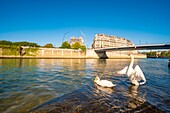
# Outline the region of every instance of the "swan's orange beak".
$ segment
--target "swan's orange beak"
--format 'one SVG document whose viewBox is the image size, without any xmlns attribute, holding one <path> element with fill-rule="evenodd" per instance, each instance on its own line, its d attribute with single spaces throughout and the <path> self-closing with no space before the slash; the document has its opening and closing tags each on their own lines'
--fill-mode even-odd
<svg viewBox="0 0 170 113">
<path fill-rule="evenodd" d="M 96 82 L 96 78 L 95 77 L 94 82 Z"/>
<path fill-rule="evenodd" d="M 95 77 L 94 82 L 98 81 L 97 80 L 97 75 L 96 78 Z"/>
</svg>

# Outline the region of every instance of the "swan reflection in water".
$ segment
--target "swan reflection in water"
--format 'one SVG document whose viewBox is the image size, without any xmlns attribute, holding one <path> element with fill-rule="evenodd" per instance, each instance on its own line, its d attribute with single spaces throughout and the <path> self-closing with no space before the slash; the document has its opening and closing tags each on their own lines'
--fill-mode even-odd
<svg viewBox="0 0 170 113">
<path fill-rule="evenodd" d="M 128 106 L 133 109 L 140 107 L 142 107 L 142 105 L 146 102 L 145 95 L 146 94 L 143 95 L 138 92 L 138 87 L 140 86 L 136 85 L 131 85 L 131 87 L 130 85 L 128 89 L 129 97 L 127 100 Z"/>
<path fill-rule="evenodd" d="M 138 87 L 140 86 L 136 85 L 131 85 L 128 87 L 128 91 L 129 93 L 132 97 L 136 97 L 138 93 Z"/>
<path fill-rule="evenodd" d="M 138 95 L 138 90 L 139 86 L 137 85 L 130 85 L 127 90 L 126 92 L 126 94 L 127 92 L 129 97 L 136 98 L 140 97 L 140 95 Z M 111 88 L 107 87 L 103 87 L 95 83 L 94 82 L 94 86 L 99 90 L 106 93 L 111 95 L 112 94 L 117 91 L 115 89 L 114 87 Z M 123 92 L 122 91 L 122 93 L 123 93 Z M 144 100 L 145 100 L 145 99 L 144 98 Z"/>
<path fill-rule="evenodd" d="M 105 87 L 100 86 L 94 83 L 94 85 L 96 89 L 94 89 L 95 91 L 95 95 L 94 95 L 97 99 L 96 103 L 100 103 L 103 102 L 101 103 L 108 105 L 106 106 L 111 106 L 113 107 L 108 107 L 107 109 L 115 111 L 117 109 L 121 110 L 125 110 L 125 113 L 128 109 L 132 109 L 131 110 L 136 108 L 140 106 L 146 102 L 145 95 L 141 95 L 138 91 L 139 86 L 137 85 L 133 85 L 131 84 L 126 90 L 122 91 L 121 92 L 119 88 L 123 87 L 124 86 L 115 87 L 111 88 Z"/>
<path fill-rule="evenodd" d="M 99 90 L 104 92 L 108 94 L 112 94 L 114 91 L 114 87 L 110 88 L 108 87 L 104 87 L 100 86 L 95 83 L 94 82 L 95 87 Z"/>
</svg>

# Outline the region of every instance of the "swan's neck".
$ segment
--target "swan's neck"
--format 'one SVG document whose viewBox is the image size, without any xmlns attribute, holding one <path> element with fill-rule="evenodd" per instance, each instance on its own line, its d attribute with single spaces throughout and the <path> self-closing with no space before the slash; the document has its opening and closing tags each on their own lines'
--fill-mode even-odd
<svg viewBox="0 0 170 113">
<path fill-rule="evenodd" d="M 134 57 L 132 55 L 131 60 L 129 67 L 130 68 L 132 68 L 134 63 Z"/>
<path fill-rule="evenodd" d="M 131 56 L 131 61 L 128 68 L 127 73 L 128 76 L 132 76 L 131 75 L 133 71 L 134 58 L 135 57 Z"/>
</svg>

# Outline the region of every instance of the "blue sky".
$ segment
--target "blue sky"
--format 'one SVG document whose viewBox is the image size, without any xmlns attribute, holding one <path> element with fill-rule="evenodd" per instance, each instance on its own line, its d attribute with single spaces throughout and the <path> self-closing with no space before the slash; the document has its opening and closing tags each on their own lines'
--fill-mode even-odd
<svg viewBox="0 0 170 113">
<path fill-rule="evenodd" d="M 76 37 L 81 36 L 84 38 L 86 46 L 90 47 L 95 34 L 102 33 L 122 37 L 126 38 L 130 40 L 137 45 L 137 44 L 156 43 L 165 43 L 170 42 L 170 0 L 0 0 L 0 40 L 19 41 L 25 41 L 34 42 L 38 44 L 43 46 L 47 43 L 52 43 L 53 45 L 58 47 L 61 46 L 63 40 L 69 40 L 72 35 Z M 85 35 L 84 37 L 80 31 L 82 31 Z"/>
</svg>

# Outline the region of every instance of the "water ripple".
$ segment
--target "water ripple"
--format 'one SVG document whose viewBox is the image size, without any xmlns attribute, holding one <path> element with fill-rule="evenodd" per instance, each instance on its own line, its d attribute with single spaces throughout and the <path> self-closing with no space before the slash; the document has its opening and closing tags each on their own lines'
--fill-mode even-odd
<svg viewBox="0 0 170 113">
<path fill-rule="evenodd" d="M 82 90 L 77 91 L 83 95 L 76 95 L 77 97 L 67 101 L 68 102 L 72 103 L 71 101 L 75 102 L 72 106 L 74 106 L 73 111 L 90 110 L 90 109 L 96 112 L 99 112 L 98 109 L 103 110 L 106 112 L 124 112 L 129 111 L 133 109 L 136 111 L 144 111 L 144 109 L 150 109 L 146 106 L 149 105 L 153 109 L 158 108 L 165 112 L 169 112 L 170 110 L 169 106 L 170 102 L 170 89 L 169 91 L 170 72 L 167 67 L 167 63 L 165 59 L 158 60 L 154 59 L 135 59 L 135 63 L 139 65 L 142 69 L 145 75 L 147 80 L 146 84 L 139 87 L 136 87 L 130 84 L 129 79 L 125 76 L 118 76 L 115 72 L 121 69 L 125 66 L 129 64 L 130 59 L 63 59 L 5 59 L 1 59 L 0 66 L 0 112 L 9 113 L 13 111 L 20 112 L 25 112 L 55 97 L 59 97 L 64 96 L 71 93 L 74 97 L 73 91 L 80 89 Z M 113 82 L 117 86 L 113 89 L 96 86 L 93 82 L 95 76 L 99 76 L 104 79 L 107 79 Z M 76 107 L 76 101 L 81 104 L 81 98 L 79 101 L 79 96 L 90 101 L 85 101 L 84 107 L 80 104 Z M 84 89 L 85 86 L 88 86 L 89 88 Z M 104 108 L 108 108 L 107 110 Z M 152 107 L 155 106 L 156 108 Z"/>
</svg>

